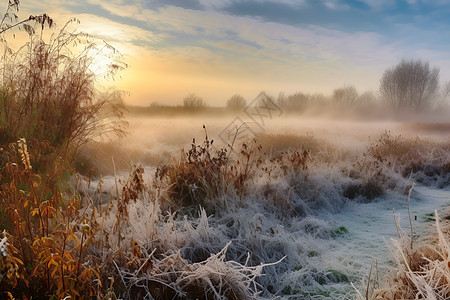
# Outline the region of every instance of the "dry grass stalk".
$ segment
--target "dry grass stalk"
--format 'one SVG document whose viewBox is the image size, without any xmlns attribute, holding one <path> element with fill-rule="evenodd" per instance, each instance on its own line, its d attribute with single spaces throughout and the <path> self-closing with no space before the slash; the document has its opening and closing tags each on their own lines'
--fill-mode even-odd
<svg viewBox="0 0 450 300">
<path fill-rule="evenodd" d="M 372 299 L 450 299 L 450 253 L 449 234 L 442 230 L 438 214 L 436 209 L 435 213 L 436 221 L 435 225 L 436 231 L 436 242 L 419 245 L 414 250 L 407 244 L 407 240 L 403 238 L 397 240 L 391 239 L 397 251 L 396 260 L 399 268 L 392 275 L 384 288 L 374 290 Z"/>
</svg>

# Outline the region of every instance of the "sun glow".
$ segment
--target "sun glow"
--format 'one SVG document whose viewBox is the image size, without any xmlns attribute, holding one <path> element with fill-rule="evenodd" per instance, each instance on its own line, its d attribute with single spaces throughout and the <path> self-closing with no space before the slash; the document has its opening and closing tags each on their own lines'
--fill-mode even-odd
<svg viewBox="0 0 450 300">
<path fill-rule="evenodd" d="M 95 75 L 97 79 L 108 75 L 110 68 L 111 70 L 111 65 L 113 64 L 113 60 L 109 57 L 101 54 L 102 53 L 96 53 L 96 54 L 92 56 L 91 61 L 89 68 Z"/>
</svg>

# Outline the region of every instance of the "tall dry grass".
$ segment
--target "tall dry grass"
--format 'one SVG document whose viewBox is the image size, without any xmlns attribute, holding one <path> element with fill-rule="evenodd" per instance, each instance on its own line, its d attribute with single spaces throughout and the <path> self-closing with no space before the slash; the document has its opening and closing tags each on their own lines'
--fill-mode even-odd
<svg viewBox="0 0 450 300">
<path fill-rule="evenodd" d="M 109 47 L 108 45 L 98 48 L 88 35 L 70 33 L 65 26 L 46 42 L 34 28 L 26 27 L 30 41 L 15 53 L 4 44 L 6 49 L 1 70 L 0 103 L 0 226 L 3 231 L 0 238 L 0 297 L 28 299 L 69 298 L 79 299 L 148 298 L 203 298 L 226 297 L 230 299 L 256 298 L 258 286 L 254 279 L 261 274 L 262 266 L 249 266 L 225 259 L 227 247 L 207 259 L 186 260 L 172 247 L 178 243 L 172 236 L 173 231 L 164 231 L 174 223 L 161 214 L 157 197 L 143 181 L 143 168 L 134 168 L 127 180 L 115 180 L 115 191 L 110 191 L 109 201 L 97 201 L 103 197 L 101 181 L 91 194 L 89 181 L 86 191 L 81 192 L 78 185 L 84 180 L 76 180 L 73 187 L 68 181 L 73 171 L 73 161 L 81 148 L 89 141 L 113 134 L 121 136 L 126 132 L 120 91 L 100 92 L 96 86 L 97 75 L 91 68 L 97 58 L 92 54 Z M 205 145 L 190 149 L 187 159 L 197 163 L 190 171 L 201 172 L 201 164 L 215 165 L 216 159 L 205 155 Z M 121 69 L 124 65 L 113 62 L 109 71 L 113 73 Z M 80 52 L 72 47 L 87 40 Z M 150 225 L 142 231 L 133 230 L 143 224 Z M 211 190 L 214 179 L 202 186 Z M 143 231 L 150 235 L 142 236 Z"/>
<path fill-rule="evenodd" d="M 69 32 L 65 25 L 46 42 L 43 38 L 44 25 L 53 26 L 53 20 L 47 15 L 35 16 L 14 24 L 3 22 L 10 16 L 13 22 L 20 1 L 9 1 L 1 26 L 1 33 L 22 25 L 30 40 L 15 52 L 10 48 L 5 36 L 1 37 L 3 52 L 0 71 L 0 222 L 2 231 L 1 286 L 1 297 L 35 298 L 62 297 L 69 295 L 73 297 L 95 295 L 96 287 L 90 281 L 98 276 L 99 270 L 89 266 L 84 256 L 92 237 L 92 225 L 80 209 L 80 197 L 67 182 L 68 176 L 73 172 L 72 163 L 81 147 L 88 141 L 109 134 L 124 135 L 125 128 L 120 92 L 101 93 L 95 83 L 97 79 L 91 67 L 96 58 L 92 54 L 98 52 L 91 36 Z M 110 72 L 114 72 L 123 67 L 119 64 L 112 64 Z M 76 52 L 73 45 L 82 43 L 82 52 Z"/>
<path fill-rule="evenodd" d="M 84 144 L 90 140 L 109 135 L 124 135 L 126 123 L 123 113 L 123 104 L 120 91 L 101 92 L 96 85 L 97 75 L 92 69 L 99 46 L 89 40 L 89 36 L 82 33 L 75 34 L 67 30 L 68 23 L 57 33 L 52 35 L 48 42 L 44 41 L 40 34 L 30 32 L 30 41 L 14 53 L 7 44 L 3 45 L 5 52 L 1 62 L 0 111 L 0 144 L 5 145 L 16 141 L 20 138 L 25 138 L 28 142 L 35 163 L 43 162 L 49 153 L 56 153 L 64 159 L 73 159 Z M 112 61 L 109 71 L 114 73 L 124 66 Z M 78 54 L 73 46 L 83 43 L 83 49 Z"/>
<path fill-rule="evenodd" d="M 397 218 L 396 223 L 399 239 L 390 239 L 394 247 L 393 253 L 397 266 L 386 275 L 385 282 L 380 286 L 380 282 L 371 281 L 370 276 L 365 297 L 360 292 L 358 299 L 432 299 L 441 300 L 450 298 L 450 251 L 448 223 L 443 229 L 436 209 L 435 214 L 436 219 L 434 236 L 430 239 L 423 240 L 414 246 L 411 239 L 401 230 Z"/>
<path fill-rule="evenodd" d="M 170 298 L 207 299 L 256 299 L 261 287 L 255 280 L 262 274 L 263 264 L 252 266 L 225 258 L 229 244 L 215 254 L 210 253 L 205 257 L 194 254 L 184 257 L 179 250 L 196 241 L 195 236 L 208 229 L 202 227 L 181 229 L 175 222 L 174 218 L 162 212 L 159 202 L 159 193 L 143 180 L 144 169 L 138 166 L 133 169 L 128 178 L 115 179 L 115 187 L 108 191 L 111 196 L 110 200 L 101 202 L 95 199 L 103 196 L 101 180 L 92 190 L 89 182 L 84 182 L 85 191 L 81 185 L 82 179 L 75 184 L 75 189 L 61 193 L 55 185 L 50 184 L 30 167 L 27 159 L 25 141 L 21 139 L 19 147 L 11 147 L 11 153 L 15 154 L 1 171 L 4 181 L 0 188 L 1 225 L 4 230 L 0 238 L 0 296 L 28 299 L 64 298 L 68 297 L 80 299 L 145 298 L 166 299 Z M 203 210 L 201 222 L 207 222 L 207 216 Z M 64 181 L 57 172 L 52 176 L 59 177 L 56 182 Z M 78 191 L 83 192 L 83 199 Z"/>
<path fill-rule="evenodd" d="M 262 162 L 260 154 L 261 148 L 255 141 L 248 141 L 236 146 L 230 145 L 224 148 L 214 148 L 214 140 L 209 139 L 204 125 L 205 137 L 204 142 L 197 144 L 194 138 L 189 150 L 182 150 L 180 158 L 158 167 L 155 176 L 155 188 L 167 191 L 163 195 L 167 197 L 173 208 L 192 208 L 196 211 L 199 205 L 209 212 L 219 212 L 225 207 L 216 200 L 228 192 L 237 193 L 240 200 L 244 196 L 257 169 Z"/>
</svg>

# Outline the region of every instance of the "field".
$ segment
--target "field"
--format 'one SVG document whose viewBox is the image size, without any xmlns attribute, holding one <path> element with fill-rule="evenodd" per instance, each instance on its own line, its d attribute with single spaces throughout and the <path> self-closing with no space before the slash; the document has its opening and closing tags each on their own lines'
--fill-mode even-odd
<svg viewBox="0 0 450 300">
<path fill-rule="evenodd" d="M 90 35 L 67 30 L 73 20 L 50 36 L 43 30 L 54 25 L 47 13 L 20 21 L 14 18 L 20 1 L 9 1 L 0 27 L 4 52 L 0 70 L 0 286 L 1 299 L 450 299 L 449 209 L 450 203 L 450 134 L 449 111 L 445 101 L 450 89 L 438 91 L 439 69 L 432 69 L 432 85 L 417 93 L 415 88 L 392 95 L 395 68 L 384 74 L 384 101 L 369 92 L 359 95 L 354 87 L 337 88 L 331 96 L 297 93 L 276 98 L 261 92 L 250 104 L 237 94 L 227 107 L 208 107 L 202 99 L 192 94 L 185 98 L 182 106 L 153 105 L 148 108 L 125 106 L 125 93 L 102 86 L 95 68 L 99 56 L 107 56 L 106 79 L 127 67 L 116 49 L 103 40 L 99 43 Z M 29 41 L 14 51 L 7 42 L 11 29 L 19 24 L 28 35 Z M 427 62 L 403 59 L 397 69 L 431 71 Z"/>
<path fill-rule="evenodd" d="M 448 271 L 445 266 L 448 237 L 436 235 L 434 209 L 448 217 L 450 170 L 449 141 L 446 123 L 360 122 L 292 117 L 268 120 L 263 130 L 254 128 L 255 135 L 230 149 L 221 138 L 223 129 L 229 125 L 230 118 L 186 117 L 161 118 L 128 115 L 130 133 L 127 138 L 109 144 L 91 143 L 81 152 L 77 164 L 81 173 L 70 178 L 77 188 L 74 193 L 81 202 L 76 220 L 85 220 L 88 225 L 90 240 L 82 259 L 100 269 L 98 281 L 112 283 L 110 291 L 119 297 L 132 298 L 150 294 L 153 298 L 181 297 L 196 298 L 270 298 L 274 296 L 289 299 L 355 299 L 361 292 L 361 298 L 393 298 L 393 293 L 406 298 L 425 291 L 444 299 L 449 293 L 443 282 Z M 421 289 L 410 282 L 409 276 L 420 276 L 429 263 L 421 257 L 422 253 L 444 267 L 442 280 L 432 277 L 425 280 L 432 290 Z M 413 245 L 411 250 L 409 217 L 412 217 Z M 414 262 L 401 259 L 400 250 Z M 432 252 L 431 246 L 441 251 L 442 257 Z M 395 215 L 402 225 L 396 228 Z M 412 268 L 408 274 L 407 264 L 415 264 Z M 411 196 L 408 201 L 408 193 L 413 185 Z M 106 270 L 109 278 L 101 277 Z M 81 231 L 77 240 L 84 239 Z M 102 291 L 98 285 L 93 290 Z"/>
</svg>

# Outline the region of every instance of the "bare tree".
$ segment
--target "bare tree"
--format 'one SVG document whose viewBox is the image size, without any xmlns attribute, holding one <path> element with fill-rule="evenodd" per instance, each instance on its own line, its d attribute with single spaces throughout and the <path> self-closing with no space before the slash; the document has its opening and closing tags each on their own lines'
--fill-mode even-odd
<svg viewBox="0 0 450 300">
<path fill-rule="evenodd" d="M 377 101 L 377 96 L 371 91 L 366 91 L 364 92 L 358 96 L 357 100 L 358 104 L 365 105 L 372 105 L 376 103 Z"/>
<path fill-rule="evenodd" d="M 449 95 L 450 95 L 450 80 L 443 85 L 441 93 L 439 100 L 436 104 L 435 106 L 437 109 L 442 108 L 444 104 L 445 104 L 447 100 Z"/>
<path fill-rule="evenodd" d="M 206 107 L 206 104 L 202 98 L 192 93 L 193 94 L 190 94 L 183 99 L 183 107 L 187 109 L 194 109 L 194 110 L 198 109 L 202 109 Z"/>
<path fill-rule="evenodd" d="M 344 86 L 344 87 L 336 89 L 333 92 L 333 97 L 332 95 L 333 100 L 337 103 L 348 105 L 354 104 L 357 101 L 358 97 L 358 93 L 355 87 L 353 86 Z"/>
<path fill-rule="evenodd" d="M 227 102 L 227 109 L 236 111 L 238 110 L 242 110 L 245 108 L 246 104 L 246 100 L 240 95 L 236 94 L 237 95 L 233 95 Z"/>
<path fill-rule="evenodd" d="M 384 72 L 381 80 L 380 89 L 381 94 L 384 98 L 396 111 L 405 110 L 421 111 L 429 107 L 434 99 L 438 89 L 439 81 L 439 68 L 430 68 L 429 62 L 424 62 L 420 60 L 410 60 L 402 59 L 400 63 L 393 67 L 388 69 Z"/>
</svg>

